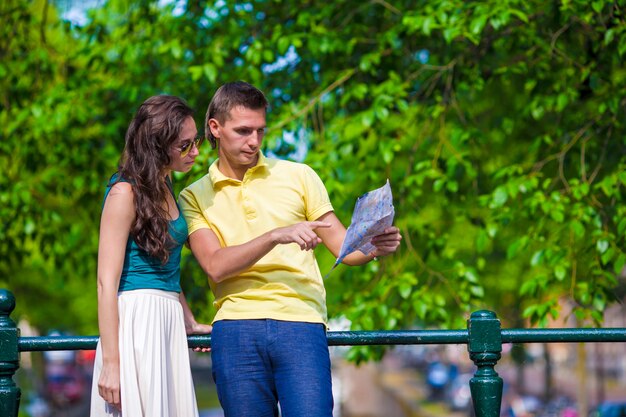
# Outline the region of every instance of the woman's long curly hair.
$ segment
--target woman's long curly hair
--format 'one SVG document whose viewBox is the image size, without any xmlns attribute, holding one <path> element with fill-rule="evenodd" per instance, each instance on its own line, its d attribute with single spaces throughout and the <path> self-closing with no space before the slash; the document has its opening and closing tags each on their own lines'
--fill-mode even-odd
<svg viewBox="0 0 626 417">
<path fill-rule="evenodd" d="M 165 202 L 170 189 L 164 178 L 166 167 L 171 164 L 170 149 L 179 137 L 185 120 L 193 114 L 193 110 L 179 97 L 167 95 L 158 95 L 149 98 L 140 106 L 125 135 L 125 147 L 118 168 L 118 181 L 124 179 L 132 184 L 136 214 L 130 233 L 139 247 L 165 264 L 168 260 L 173 241 L 169 233 L 169 217 Z"/>
</svg>

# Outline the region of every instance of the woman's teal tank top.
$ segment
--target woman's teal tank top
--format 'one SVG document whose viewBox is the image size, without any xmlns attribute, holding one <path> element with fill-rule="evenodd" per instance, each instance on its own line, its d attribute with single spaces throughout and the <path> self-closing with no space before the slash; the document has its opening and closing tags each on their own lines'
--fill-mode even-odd
<svg viewBox="0 0 626 417">
<path fill-rule="evenodd" d="M 180 264 L 182 247 L 187 238 L 188 228 L 179 206 L 178 208 L 179 214 L 178 218 L 169 222 L 169 232 L 175 243 L 170 250 L 170 255 L 167 263 L 162 264 L 161 260 L 151 256 L 137 245 L 133 236 L 129 236 L 126 246 L 124 263 L 119 286 L 119 292 L 140 289 L 156 289 L 181 293 L 180 280 Z M 110 179 L 105 192 L 103 204 L 107 197 L 112 186 L 116 181 L 117 174 Z M 128 182 L 123 179 L 119 181 Z"/>
</svg>

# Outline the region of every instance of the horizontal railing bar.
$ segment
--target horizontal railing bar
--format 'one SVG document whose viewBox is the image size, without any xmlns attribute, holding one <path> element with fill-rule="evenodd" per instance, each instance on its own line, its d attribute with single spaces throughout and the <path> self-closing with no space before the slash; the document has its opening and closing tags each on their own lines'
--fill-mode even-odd
<svg viewBox="0 0 626 417">
<path fill-rule="evenodd" d="M 22 352 L 25 351 L 42 351 L 65 350 L 95 350 L 99 337 L 97 336 L 43 336 L 41 337 L 20 337 L 18 340 L 18 350 Z"/>
<path fill-rule="evenodd" d="M 328 344 L 332 346 L 351 345 L 391 345 L 422 344 L 466 344 L 468 339 L 468 330 L 413 330 L 411 331 L 332 331 L 327 333 Z M 96 348 L 98 336 L 43 336 L 41 337 L 21 337 L 18 341 L 18 351 L 24 351 L 73 350 L 91 350 Z M 188 345 L 192 348 L 210 345 L 211 335 L 190 335 L 188 339 Z"/>
<path fill-rule="evenodd" d="M 467 330 L 417 330 L 413 331 L 331 331 L 327 333 L 327 338 L 329 346 L 360 345 L 390 345 L 435 344 L 466 344 L 468 339 L 468 334 Z M 187 337 L 191 348 L 210 345 L 210 335 L 195 335 Z"/>
<path fill-rule="evenodd" d="M 586 328 L 561 328 L 557 329 L 502 329 L 502 343 L 535 343 L 548 342 L 552 343 L 591 342 L 626 342 L 626 328 L 604 328 L 600 329 Z"/>
<path fill-rule="evenodd" d="M 351 345 L 400 345 L 443 344 L 467 344 L 468 340 L 468 330 L 411 330 L 409 331 L 332 331 L 327 333 L 328 344 L 332 346 Z"/>
<path fill-rule="evenodd" d="M 437 344 L 468 344 L 468 330 L 409 330 L 407 331 L 332 331 L 327 333 L 328 342 L 329 346 L 366 345 L 414 345 Z M 626 342 L 626 328 L 583 329 L 577 328 L 561 328 L 559 329 L 501 329 L 502 343 L 542 343 L 601 342 Z M 96 348 L 98 336 L 47 336 L 42 337 L 19 337 L 18 346 L 19 351 L 81 350 L 91 350 Z M 193 335 L 188 337 L 188 345 L 192 348 L 211 345 L 211 335 Z"/>
</svg>

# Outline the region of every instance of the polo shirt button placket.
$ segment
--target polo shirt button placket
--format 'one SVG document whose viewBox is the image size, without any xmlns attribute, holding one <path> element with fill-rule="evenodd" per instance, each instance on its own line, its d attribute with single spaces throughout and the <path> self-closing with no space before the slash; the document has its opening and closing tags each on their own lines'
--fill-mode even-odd
<svg viewBox="0 0 626 417">
<path fill-rule="evenodd" d="M 256 217 L 256 213 L 253 206 L 252 205 L 246 191 L 245 179 L 244 178 L 244 182 L 242 185 L 242 196 L 244 208 L 246 214 L 246 218 L 249 219 L 253 219 Z"/>
</svg>

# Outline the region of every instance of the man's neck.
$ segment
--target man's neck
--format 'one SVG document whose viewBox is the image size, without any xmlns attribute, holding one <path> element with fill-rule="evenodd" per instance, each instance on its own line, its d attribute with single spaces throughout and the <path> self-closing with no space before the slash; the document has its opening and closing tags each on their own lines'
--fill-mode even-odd
<svg viewBox="0 0 626 417">
<path fill-rule="evenodd" d="M 242 181 L 249 167 L 236 168 L 226 163 L 225 164 L 221 158 L 218 161 L 218 169 L 221 173 L 227 177 L 235 179 Z"/>
</svg>

